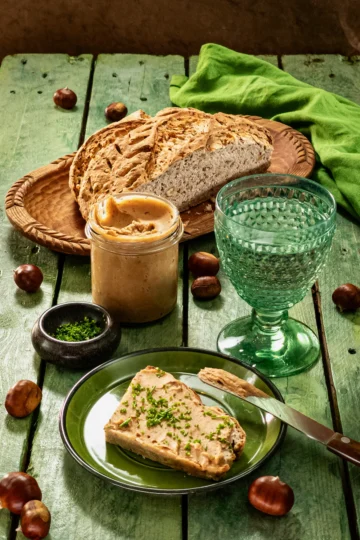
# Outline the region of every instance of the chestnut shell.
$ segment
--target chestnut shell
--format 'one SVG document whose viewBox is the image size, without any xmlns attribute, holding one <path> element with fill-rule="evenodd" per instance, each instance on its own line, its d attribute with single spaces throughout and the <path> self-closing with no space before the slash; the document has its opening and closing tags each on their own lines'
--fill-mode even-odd
<svg viewBox="0 0 360 540">
<path fill-rule="evenodd" d="M 54 103 L 59 107 L 68 110 L 74 108 L 77 102 L 77 96 L 74 91 L 65 86 L 65 88 L 59 89 L 54 93 L 53 98 Z"/>
<path fill-rule="evenodd" d="M 40 540 L 46 537 L 49 533 L 51 522 L 51 515 L 47 507 L 39 500 L 30 500 L 23 508 L 21 514 L 21 530 L 25 537 L 34 540 Z"/>
<path fill-rule="evenodd" d="M 195 279 L 192 284 L 191 288 L 191 292 L 194 298 L 202 300 L 210 300 L 216 298 L 220 294 L 221 290 L 221 286 L 220 282 L 216 276 L 202 276 Z"/>
<path fill-rule="evenodd" d="M 0 483 L 0 507 L 6 508 L 11 512 L 18 515 L 21 513 L 24 506 L 27 502 L 34 499 L 41 500 L 42 496 L 42 493 L 36 479 L 24 472 L 11 472 L 3 477 Z"/>
<path fill-rule="evenodd" d="M 121 120 L 126 116 L 128 111 L 126 106 L 121 102 L 114 102 L 107 106 L 105 110 L 105 114 L 106 118 L 112 122 L 120 121 Z"/>
<path fill-rule="evenodd" d="M 43 275 L 41 269 L 35 265 L 31 264 L 24 264 L 17 267 L 14 272 L 14 281 L 18 287 L 26 292 L 31 293 L 37 292 L 41 285 L 43 281 Z"/>
<path fill-rule="evenodd" d="M 192 254 L 188 262 L 188 267 L 190 271 L 195 277 L 206 276 L 215 276 L 218 272 L 220 267 L 218 258 L 211 254 L 206 252 L 197 252 Z"/>
<path fill-rule="evenodd" d="M 352 284 L 348 283 L 338 287 L 332 294 L 332 299 L 340 311 L 348 311 L 355 310 L 360 307 L 360 288 Z"/>
<path fill-rule="evenodd" d="M 253 481 L 249 488 L 248 495 L 249 502 L 258 510 L 264 513 L 274 516 L 282 516 L 288 513 L 291 509 L 294 503 L 294 493 L 291 487 L 287 484 L 281 481 L 279 477 L 271 476 L 263 476 Z"/>
<path fill-rule="evenodd" d="M 16 418 L 23 418 L 29 415 L 37 408 L 41 401 L 42 397 L 42 392 L 39 386 L 32 381 L 26 380 L 20 380 L 11 388 L 9 390 L 6 396 L 5 403 L 5 408 L 10 415 Z"/>
</svg>

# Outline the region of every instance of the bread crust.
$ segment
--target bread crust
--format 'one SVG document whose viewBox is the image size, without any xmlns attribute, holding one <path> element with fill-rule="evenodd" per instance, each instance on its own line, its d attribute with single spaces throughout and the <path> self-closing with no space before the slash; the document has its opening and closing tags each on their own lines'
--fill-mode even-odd
<svg viewBox="0 0 360 540">
<path fill-rule="evenodd" d="M 81 181 L 89 163 L 96 155 L 100 149 L 105 147 L 128 134 L 133 129 L 139 126 L 151 117 L 141 110 L 139 110 L 118 122 L 115 122 L 100 129 L 90 136 L 83 144 L 77 152 L 70 168 L 69 184 L 76 200 L 78 199 Z"/>
</svg>

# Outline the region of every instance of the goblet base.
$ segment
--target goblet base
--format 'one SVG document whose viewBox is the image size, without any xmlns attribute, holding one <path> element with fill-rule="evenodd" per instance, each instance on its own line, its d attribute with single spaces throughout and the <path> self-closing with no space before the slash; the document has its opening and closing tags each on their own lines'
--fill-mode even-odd
<svg viewBox="0 0 360 540">
<path fill-rule="evenodd" d="M 294 319 L 289 318 L 274 332 L 263 332 L 254 322 L 254 316 L 240 318 L 231 322 L 223 328 L 218 337 L 217 345 L 219 352 L 230 355 L 254 367 L 268 377 L 284 377 L 296 374 L 308 369 L 320 358 L 320 347 L 318 339 L 311 329 L 304 324 Z"/>
</svg>

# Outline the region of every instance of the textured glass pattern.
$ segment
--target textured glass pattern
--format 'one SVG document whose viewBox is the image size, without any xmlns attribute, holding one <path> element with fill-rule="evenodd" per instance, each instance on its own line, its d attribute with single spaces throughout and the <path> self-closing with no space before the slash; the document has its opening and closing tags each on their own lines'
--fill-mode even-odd
<svg viewBox="0 0 360 540">
<path fill-rule="evenodd" d="M 328 255 L 334 231 L 334 224 L 329 227 L 327 222 L 331 209 L 330 204 L 318 196 L 302 190 L 275 186 L 246 190 L 223 201 L 223 214 L 216 213 L 215 226 L 217 242 L 223 267 L 240 296 L 255 308 L 287 309 L 302 299 L 316 278 Z"/>
</svg>

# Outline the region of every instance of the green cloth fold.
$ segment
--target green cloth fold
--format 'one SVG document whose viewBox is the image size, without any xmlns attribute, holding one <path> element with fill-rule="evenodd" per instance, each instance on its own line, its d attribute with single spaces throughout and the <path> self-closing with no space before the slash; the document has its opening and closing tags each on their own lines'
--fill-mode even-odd
<svg viewBox="0 0 360 540">
<path fill-rule="evenodd" d="M 300 131 L 311 140 L 317 154 L 317 163 L 312 178 L 318 181 L 332 192 L 338 204 L 360 220 L 360 106 L 340 96 L 302 82 L 267 62 L 252 56 L 236 52 L 213 43 L 202 46 L 196 72 L 189 78 L 177 74 L 172 77 L 170 88 L 170 98 L 173 103 L 181 107 L 193 107 L 211 113 L 220 111 L 235 114 L 255 115 L 282 122 Z"/>
</svg>

